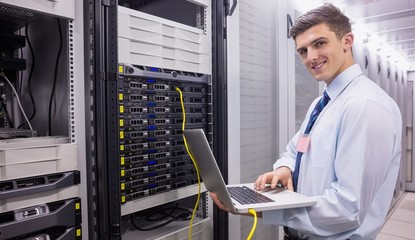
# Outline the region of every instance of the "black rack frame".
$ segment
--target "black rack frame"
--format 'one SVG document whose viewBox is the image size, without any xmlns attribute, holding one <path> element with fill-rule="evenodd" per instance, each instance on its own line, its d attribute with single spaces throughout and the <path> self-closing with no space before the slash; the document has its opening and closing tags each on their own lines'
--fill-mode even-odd
<svg viewBox="0 0 415 240">
<path fill-rule="evenodd" d="M 228 0 L 212 0 L 212 47 L 213 53 L 212 74 L 213 84 L 214 110 L 214 123 L 213 138 L 214 146 L 213 151 L 215 156 L 218 160 L 217 164 L 222 174 L 225 183 L 228 183 L 228 151 L 227 147 L 228 143 L 227 124 L 228 124 L 227 115 L 227 49 L 226 45 L 227 39 L 226 19 L 227 13 L 227 8 L 229 4 Z M 228 214 L 215 206 L 214 209 L 214 223 L 213 225 L 214 229 L 213 234 L 215 240 L 228 240 Z"/>
<path fill-rule="evenodd" d="M 121 217 L 120 204 L 113 203 L 120 203 L 120 172 L 118 160 L 119 151 L 117 113 L 118 109 L 117 94 L 117 69 L 118 65 L 117 48 L 117 0 L 89 0 L 84 3 L 85 14 L 86 18 L 85 23 L 85 53 L 87 58 L 85 69 L 90 70 L 86 74 L 86 104 L 91 107 L 86 109 L 86 142 L 91 144 L 87 146 L 87 170 L 89 194 L 88 198 L 89 224 L 89 239 L 121 239 Z"/>
</svg>

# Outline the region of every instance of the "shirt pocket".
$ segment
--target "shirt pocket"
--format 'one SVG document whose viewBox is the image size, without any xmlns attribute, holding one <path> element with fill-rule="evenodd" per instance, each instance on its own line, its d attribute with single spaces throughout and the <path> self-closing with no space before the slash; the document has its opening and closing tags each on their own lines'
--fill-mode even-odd
<svg viewBox="0 0 415 240">
<path fill-rule="evenodd" d="M 311 138 L 310 147 L 308 158 L 312 167 L 327 167 L 331 161 L 332 162 L 335 157 L 336 147 L 335 136 L 335 132 L 322 128 L 315 128 L 316 131 L 311 133 L 312 134 Z"/>
</svg>

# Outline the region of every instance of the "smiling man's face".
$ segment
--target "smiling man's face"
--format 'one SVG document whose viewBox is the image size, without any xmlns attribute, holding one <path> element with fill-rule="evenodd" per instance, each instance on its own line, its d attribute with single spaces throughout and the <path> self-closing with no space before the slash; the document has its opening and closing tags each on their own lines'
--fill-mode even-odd
<svg viewBox="0 0 415 240">
<path fill-rule="evenodd" d="M 312 27 L 302 33 L 297 35 L 295 39 L 297 51 L 306 67 L 315 78 L 319 81 L 324 81 L 328 86 L 334 78 L 347 68 L 354 64 L 354 62 L 351 51 L 353 40 L 353 33 L 346 33 L 341 39 L 337 38 L 334 32 L 330 30 L 326 24 L 322 23 Z"/>
</svg>

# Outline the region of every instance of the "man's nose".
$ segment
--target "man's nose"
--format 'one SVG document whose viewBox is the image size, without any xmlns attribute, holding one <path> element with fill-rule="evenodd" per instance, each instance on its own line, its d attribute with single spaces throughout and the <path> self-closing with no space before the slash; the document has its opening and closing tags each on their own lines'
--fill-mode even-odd
<svg viewBox="0 0 415 240">
<path fill-rule="evenodd" d="M 318 51 L 314 49 L 310 48 L 307 51 L 308 54 L 307 55 L 308 61 L 312 61 L 317 59 L 318 57 Z"/>
</svg>

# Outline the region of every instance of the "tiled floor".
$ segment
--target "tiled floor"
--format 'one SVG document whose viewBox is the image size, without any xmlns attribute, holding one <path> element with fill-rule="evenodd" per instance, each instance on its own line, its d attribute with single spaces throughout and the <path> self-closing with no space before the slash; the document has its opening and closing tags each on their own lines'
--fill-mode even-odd
<svg viewBox="0 0 415 240">
<path fill-rule="evenodd" d="M 405 192 L 401 199 L 392 210 L 388 217 L 387 221 L 382 228 L 380 233 L 375 240 L 415 240 L 415 192 Z"/>
</svg>

